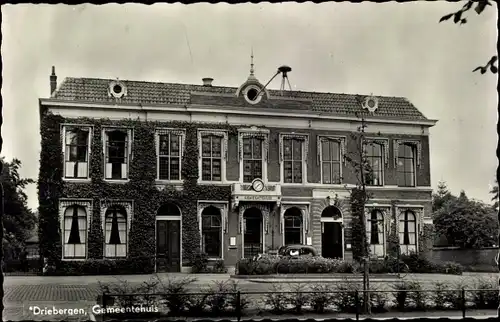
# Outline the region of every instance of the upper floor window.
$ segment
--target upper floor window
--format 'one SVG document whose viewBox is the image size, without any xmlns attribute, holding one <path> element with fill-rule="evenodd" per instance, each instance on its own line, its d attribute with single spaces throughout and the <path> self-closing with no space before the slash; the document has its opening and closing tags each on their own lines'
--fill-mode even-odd
<svg viewBox="0 0 500 322">
<path fill-rule="evenodd" d="M 367 161 L 371 168 L 371 174 L 367 178 L 367 185 L 375 186 L 379 186 L 383 185 L 383 179 L 384 175 L 383 170 L 383 166 L 384 162 L 383 157 L 383 148 L 382 144 L 377 143 L 373 142 L 369 142 L 365 147 Z"/>
<path fill-rule="evenodd" d="M 128 175 L 130 150 L 130 131 L 119 129 L 105 130 L 104 140 L 105 146 L 105 178 L 113 180 L 124 180 L 128 179 Z"/>
<path fill-rule="evenodd" d="M 405 187 L 411 187 L 415 186 L 415 175 L 416 171 L 415 160 L 415 147 L 410 144 L 400 144 L 398 147 L 397 166 L 398 186 Z"/>
<path fill-rule="evenodd" d="M 111 206 L 106 210 L 105 217 L 105 227 L 104 231 L 105 235 L 105 257 L 126 257 L 127 253 L 127 214 L 125 208 L 122 206 Z"/>
<path fill-rule="evenodd" d="M 87 234 L 87 214 L 85 206 L 73 205 L 66 208 L 64 212 L 63 233 L 63 258 L 68 259 L 82 259 L 86 258 Z"/>
<path fill-rule="evenodd" d="M 242 141 L 243 147 L 243 181 L 246 183 L 251 183 L 254 179 L 263 177 L 263 170 L 264 156 L 263 149 L 264 139 L 260 137 L 244 137 Z"/>
<path fill-rule="evenodd" d="M 414 212 L 407 210 L 399 215 L 399 238 L 401 253 L 406 254 L 417 251 L 416 244 L 416 217 Z"/>
<path fill-rule="evenodd" d="M 223 137 L 214 135 L 201 135 L 201 157 L 202 181 L 222 181 L 223 150 Z"/>
<path fill-rule="evenodd" d="M 285 137 L 282 142 L 283 160 L 282 164 L 283 168 L 283 173 L 284 177 L 283 179 L 284 183 L 304 183 L 304 143 L 304 139 L 300 138 L 289 137 Z"/>
<path fill-rule="evenodd" d="M 384 238 L 384 220 L 382 212 L 376 209 L 372 210 L 368 219 L 368 225 L 366 226 L 367 230 L 367 239 L 370 246 L 371 254 L 375 255 L 379 257 L 384 257 L 384 247 L 385 243 Z"/>
<path fill-rule="evenodd" d="M 71 179 L 87 179 L 89 175 L 90 137 L 90 127 L 65 127 L 64 130 L 65 144 L 65 148 L 64 152 L 65 156 L 64 177 Z"/>
<path fill-rule="evenodd" d="M 341 158 L 342 160 L 341 151 L 341 141 L 327 138 L 321 138 L 320 152 L 321 156 L 321 168 L 322 184 L 341 184 Z"/>
<path fill-rule="evenodd" d="M 159 180 L 176 181 L 181 180 L 182 165 L 183 138 L 184 138 L 183 132 L 179 131 L 174 131 L 162 130 L 157 133 L 157 177 Z"/>
</svg>

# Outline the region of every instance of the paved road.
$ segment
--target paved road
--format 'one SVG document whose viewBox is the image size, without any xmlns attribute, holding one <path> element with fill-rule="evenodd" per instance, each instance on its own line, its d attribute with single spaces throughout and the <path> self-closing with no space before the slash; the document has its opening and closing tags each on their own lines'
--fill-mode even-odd
<svg viewBox="0 0 500 322">
<path fill-rule="evenodd" d="M 81 319 L 88 320 L 88 316 L 77 315 L 71 316 L 62 314 L 49 316 L 33 315 L 29 308 L 34 306 L 51 308 L 55 307 L 59 309 L 68 308 L 84 308 L 88 312 L 95 303 L 97 295 L 101 293 L 98 282 L 107 283 L 115 283 L 120 280 L 125 281 L 132 286 L 138 285 L 155 277 L 151 275 L 129 275 L 125 276 L 72 276 L 56 277 L 30 276 L 6 276 L 4 284 L 5 294 L 4 299 L 5 307 L 3 321 L 28 319 L 41 320 L 45 319 L 56 320 L 70 320 Z M 491 280 L 496 286 L 496 274 L 484 273 L 469 273 L 462 276 L 427 274 L 422 274 L 407 276 L 406 279 L 419 281 L 424 284 L 425 288 L 431 289 L 437 281 L 452 283 L 463 281 L 472 286 L 475 280 L 479 278 Z M 176 280 L 188 277 L 193 277 L 197 279 L 190 287 L 190 291 L 198 291 L 217 281 L 227 281 L 232 280 L 228 274 L 201 274 L 197 275 L 175 274 L 159 274 L 157 275 L 165 284 L 170 280 Z M 237 281 L 242 291 L 251 292 L 265 292 L 273 289 L 273 282 L 281 284 L 285 291 L 291 289 L 291 284 L 278 279 L 269 279 L 258 282 L 254 279 L 249 280 L 239 279 Z M 394 283 L 385 281 L 379 282 L 372 280 L 373 287 L 380 290 L 389 288 Z M 324 283 L 321 279 L 307 283 Z M 259 297 L 258 294 L 251 297 Z M 308 282 L 303 280 L 299 282 Z"/>
</svg>

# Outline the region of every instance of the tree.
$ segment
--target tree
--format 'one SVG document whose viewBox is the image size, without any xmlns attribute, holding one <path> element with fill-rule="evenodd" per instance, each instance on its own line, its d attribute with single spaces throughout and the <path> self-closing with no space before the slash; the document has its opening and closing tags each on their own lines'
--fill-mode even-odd
<svg viewBox="0 0 500 322">
<path fill-rule="evenodd" d="M 498 181 L 496 180 L 494 185 L 490 191 L 490 195 L 491 193 L 493 196 L 491 200 L 492 202 L 493 200 L 493 207 L 498 213 L 499 209 L 499 199 L 500 201 L 499 194 L 499 188 Z"/>
<path fill-rule="evenodd" d="M 475 248 L 491 247 L 497 244 L 497 239 L 498 223 L 495 217 L 495 211 L 491 206 L 479 201 L 471 200 L 467 197 L 463 190 L 459 197 L 448 201 L 434 214 L 434 220 L 435 228 L 437 233 L 446 237 L 450 245 L 468 249 Z"/>
<path fill-rule="evenodd" d="M 3 170 L 0 176 L 0 180 L 3 186 L 4 192 L 3 238 L 2 243 L 4 253 L 4 257 L 9 259 L 16 256 L 21 247 L 24 245 L 25 241 L 31 237 L 35 224 L 36 219 L 34 214 L 27 206 L 27 196 L 24 190 L 27 185 L 35 182 L 31 179 L 21 178 L 19 172 L 21 165 L 21 161 L 13 158 L 12 162 L 6 162 L 4 158 L 0 158 L 2 164 Z"/>
<path fill-rule="evenodd" d="M 366 148 L 367 141 L 365 131 L 367 126 L 363 113 L 356 113 L 361 123 L 356 132 L 350 134 L 351 139 L 356 145 L 356 150 L 346 153 L 345 158 L 350 165 L 354 172 L 357 180 L 356 187 L 350 191 L 351 196 L 352 218 L 352 244 L 353 258 L 359 262 L 364 263 L 363 286 L 363 295 L 364 311 L 368 313 L 370 310 L 369 291 L 369 245 L 367 239 L 367 235 L 365 207 L 370 197 L 367 191 L 367 184 L 372 181 L 373 175 L 373 171 L 370 163 L 367 157 Z"/>
<path fill-rule="evenodd" d="M 491 6 L 490 1 L 486 0 L 482 0 L 478 1 L 469 1 L 459 10 L 453 13 L 448 14 L 442 17 L 439 22 L 447 21 L 453 17 L 453 23 L 466 24 L 467 22 L 467 18 L 464 18 L 464 14 L 472 8 L 475 3 L 476 5 L 474 9 L 478 15 L 484 11 L 487 6 Z M 495 74 L 498 72 L 498 68 L 496 64 L 498 60 L 498 56 L 494 55 L 490 59 L 484 66 L 479 66 L 474 69 L 473 72 L 479 71 L 484 74 L 489 70 Z"/>
<path fill-rule="evenodd" d="M 452 195 L 449 191 L 447 187 L 446 182 L 442 181 L 441 180 L 438 184 L 438 189 L 436 193 L 433 193 L 432 198 L 432 209 L 433 213 L 440 209 L 444 206 L 444 204 L 455 199 L 456 199 L 456 197 Z"/>
</svg>

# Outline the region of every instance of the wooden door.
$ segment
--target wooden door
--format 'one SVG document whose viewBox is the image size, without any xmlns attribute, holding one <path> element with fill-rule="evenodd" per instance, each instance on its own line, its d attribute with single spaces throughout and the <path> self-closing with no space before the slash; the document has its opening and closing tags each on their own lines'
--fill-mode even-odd
<svg viewBox="0 0 500 322">
<path fill-rule="evenodd" d="M 322 252 L 322 257 L 329 258 L 335 258 L 342 259 L 343 255 L 343 250 L 342 229 L 341 224 L 337 222 L 322 222 L 322 246 L 321 244 Z"/>
<path fill-rule="evenodd" d="M 156 272 L 180 272 L 180 260 L 181 256 L 180 249 L 180 245 L 181 241 L 180 236 L 180 220 L 158 220 L 156 223 L 156 229 L 157 233 L 156 240 Z"/>
</svg>

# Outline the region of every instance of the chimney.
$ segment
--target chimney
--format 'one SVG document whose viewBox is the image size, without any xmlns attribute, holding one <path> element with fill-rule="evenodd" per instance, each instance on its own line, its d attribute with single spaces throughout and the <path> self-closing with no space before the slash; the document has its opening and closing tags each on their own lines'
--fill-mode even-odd
<svg viewBox="0 0 500 322">
<path fill-rule="evenodd" d="M 57 77 L 55 73 L 55 66 L 52 66 L 52 74 L 50 76 L 50 95 L 52 96 L 57 87 Z"/>
<path fill-rule="evenodd" d="M 212 84 L 213 78 L 204 78 L 202 79 L 203 83 L 203 86 L 212 86 Z"/>
</svg>

